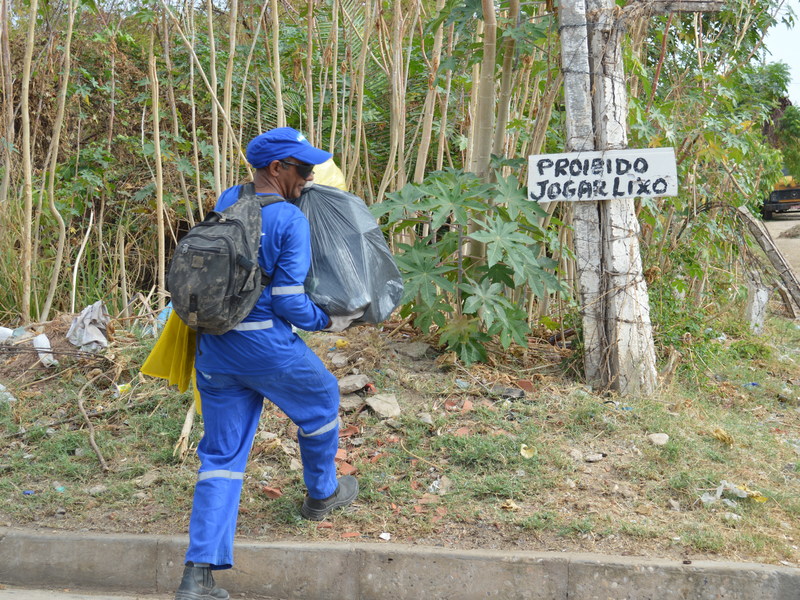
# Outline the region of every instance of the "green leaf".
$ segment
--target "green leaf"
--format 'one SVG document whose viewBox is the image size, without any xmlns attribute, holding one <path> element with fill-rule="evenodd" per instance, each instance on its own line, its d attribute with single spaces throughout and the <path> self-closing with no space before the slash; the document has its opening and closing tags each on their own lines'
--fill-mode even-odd
<svg viewBox="0 0 800 600">
<path fill-rule="evenodd" d="M 401 243 L 398 248 L 404 252 L 395 256 L 398 267 L 404 274 L 404 294 L 401 304 L 417 299 L 427 305 L 433 305 L 442 290 L 451 293 L 455 292 L 455 284 L 445 276 L 456 269 L 452 266 L 439 264 L 438 258 L 435 247 L 418 242 L 412 247 Z"/>
<path fill-rule="evenodd" d="M 519 232 L 519 228 L 517 222 L 505 222 L 498 216 L 493 216 L 486 222 L 479 223 L 485 228 L 481 231 L 472 232 L 468 237 L 487 245 L 487 259 L 489 267 L 501 261 L 507 256 L 515 257 L 517 254 L 530 252 L 528 246 L 532 241 L 530 237 Z"/>
</svg>

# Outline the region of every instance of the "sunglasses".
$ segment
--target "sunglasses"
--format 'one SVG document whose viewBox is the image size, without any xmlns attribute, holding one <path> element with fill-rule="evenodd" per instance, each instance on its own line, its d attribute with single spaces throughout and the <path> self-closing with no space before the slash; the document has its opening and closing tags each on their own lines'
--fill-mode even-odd
<svg viewBox="0 0 800 600">
<path fill-rule="evenodd" d="M 299 176 L 302 178 L 307 180 L 313 173 L 315 165 L 311 164 L 301 163 L 292 162 L 287 160 L 279 160 L 284 165 L 291 165 L 295 167 Z"/>
</svg>

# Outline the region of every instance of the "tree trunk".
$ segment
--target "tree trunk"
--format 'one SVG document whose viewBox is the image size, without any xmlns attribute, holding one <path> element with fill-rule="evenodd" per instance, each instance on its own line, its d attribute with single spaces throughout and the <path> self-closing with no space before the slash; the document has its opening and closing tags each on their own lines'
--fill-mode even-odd
<svg viewBox="0 0 800 600">
<path fill-rule="evenodd" d="M 48 199 L 50 211 L 58 225 L 58 236 L 52 273 L 47 296 L 40 317 L 40 321 L 47 321 L 59 281 L 66 237 L 66 229 L 64 221 L 55 204 L 55 181 L 58 158 L 61 131 L 64 119 L 65 105 L 71 71 L 71 43 L 74 24 L 75 10 L 74 1 L 70 0 L 67 7 L 68 15 L 68 20 L 63 52 L 63 62 L 56 117 L 54 122 L 50 148 L 50 161 L 48 173 Z"/>
<path fill-rule="evenodd" d="M 22 125 L 22 158 L 24 178 L 24 199 L 21 247 L 22 253 L 22 293 L 20 305 L 20 316 L 23 323 L 28 323 L 30 319 L 32 258 L 32 217 L 33 205 L 31 139 L 30 129 L 29 100 L 32 58 L 35 41 L 35 27 L 37 19 L 38 0 L 31 0 L 29 7 L 29 20 L 22 75 L 22 86 L 20 106 Z"/>
<path fill-rule="evenodd" d="M 494 139 L 492 146 L 492 153 L 499 156 L 505 155 L 504 143 L 509 114 L 512 91 L 512 70 L 514 61 L 515 43 L 514 38 L 510 36 L 505 40 L 503 47 L 503 63 L 497 114 L 497 124 L 495 128 Z M 519 16 L 519 0 L 510 0 L 508 16 L 515 26 Z"/>
<path fill-rule="evenodd" d="M 621 393 L 651 395 L 657 387 L 657 371 L 647 288 L 643 274 L 639 242 L 640 227 L 635 212 L 633 198 L 600 201 L 603 268 L 605 275 L 605 322 L 607 341 L 605 361 L 608 371 L 609 385 Z M 615 6 L 612 0 L 587 0 L 587 8 L 596 20 L 590 29 L 592 86 L 594 91 L 594 126 L 598 150 L 620 149 L 627 147 L 627 98 L 623 71 L 621 41 L 622 29 L 615 24 Z"/>
<path fill-rule="evenodd" d="M 282 94 L 281 67 L 279 47 L 280 34 L 278 12 L 278 4 L 277 0 L 272 0 L 272 20 L 273 34 L 272 38 L 273 48 L 273 77 L 277 118 L 277 126 L 282 127 L 286 126 L 286 117 Z"/>
<path fill-rule="evenodd" d="M 604 377 L 603 353 L 607 345 L 604 327 L 604 300 L 602 290 L 602 259 L 598 206 L 589 202 L 576 202 L 572 208 L 578 292 L 581 306 L 584 341 L 584 361 L 585 377 L 588 385 L 601 387 L 607 384 Z M 564 94 L 566 113 L 566 151 L 589 151 L 594 149 L 594 132 L 592 126 L 592 107 L 590 91 L 588 33 L 585 0 L 575 0 L 561 4 L 559 12 L 559 26 L 561 31 L 562 67 L 564 74 Z"/>
<path fill-rule="evenodd" d="M 7 202 L 11 178 L 13 159 L 12 149 L 15 141 L 15 128 L 14 119 L 13 84 L 11 66 L 9 31 L 8 0 L 0 0 L 0 55 L 2 55 L 2 81 L 5 113 L 1 116 L 5 121 L 5 129 L 3 137 L 3 157 L 5 166 L 0 184 L 0 207 Z"/>
<path fill-rule="evenodd" d="M 156 195 L 157 229 L 158 238 L 157 243 L 157 282 L 158 286 L 157 303 L 157 308 L 159 312 L 165 307 L 166 303 L 165 299 L 167 294 L 165 278 L 165 266 L 166 262 L 164 210 L 163 197 L 163 173 L 162 158 L 160 146 L 160 120 L 158 75 L 156 61 L 154 53 L 154 33 L 151 34 L 149 62 L 152 104 L 153 138 L 155 153 L 155 189 Z"/>
</svg>

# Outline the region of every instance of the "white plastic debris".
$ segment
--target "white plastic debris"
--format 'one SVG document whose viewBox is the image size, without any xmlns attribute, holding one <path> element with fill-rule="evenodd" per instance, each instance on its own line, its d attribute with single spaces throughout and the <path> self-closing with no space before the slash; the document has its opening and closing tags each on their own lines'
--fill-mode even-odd
<svg viewBox="0 0 800 600">
<path fill-rule="evenodd" d="M 58 360 L 54 358 L 53 354 L 51 352 L 51 344 L 46 334 L 40 334 L 33 338 L 33 345 L 37 352 L 40 360 L 45 367 L 49 367 L 58 366 Z"/>
<path fill-rule="evenodd" d="M 384 532 L 379 535 L 379 538 L 385 540 L 385 541 L 389 541 L 391 538 L 391 534 L 386 532 Z"/>
<path fill-rule="evenodd" d="M 0 383 L 0 403 L 8 403 L 15 402 L 16 398 L 12 395 L 4 385 Z"/>
<path fill-rule="evenodd" d="M 0 326 L 0 343 L 4 342 L 12 336 L 13 332 L 13 330 L 9 328 Z"/>
<path fill-rule="evenodd" d="M 110 317 L 102 301 L 102 299 L 83 309 L 79 316 L 74 319 L 66 336 L 69 341 L 74 345 L 85 351 L 96 351 L 108 346 L 106 335 L 107 326 L 110 321 Z"/>
</svg>

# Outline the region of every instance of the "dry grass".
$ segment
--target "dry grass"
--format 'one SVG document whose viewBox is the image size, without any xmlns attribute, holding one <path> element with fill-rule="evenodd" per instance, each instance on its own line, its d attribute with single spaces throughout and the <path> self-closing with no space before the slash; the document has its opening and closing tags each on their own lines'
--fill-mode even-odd
<svg viewBox="0 0 800 600">
<path fill-rule="evenodd" d="M 696 346 L 679 368 L 672 386 L 654 398 L 625 398 L 594 394 L 567 376 L 571 353 L 534 339 L 528 351 L 494 352 L 494 364 L 466 367 L 429 346 L 423 356 L 410 357 L 422 341 L 401 328 L 357 328 L 341 336 L 347 344 L 337 348 L 334 334 L 314 334 L 307 339 L 338 377 L 355 372 L 367 375 L 373 386 L 359 392 L 363 400 L 342 413 L 341 470 L 355 469 L 363 490 L 356 505 L 320 524 L 300 520 L 298 509 L 303 494 L 294 426 L 267 402 L 244 485 L 240 516 L 240 537 L 261 540 L 374 540 L 387 532 L 393 541 L 458 547 L 596 551 L 615 554 L 799 563 L 800 387 L 800 331 L 793 322 L 775 318 L 765 339 L 729 336 L 727 341 Z M 120 329 L 104 358 L 65 357 L 55 373 L 40 371 L 27 355 L 0 355 L 0 378 L 19 400 L 0 407 L 0 523 L 50 528 L 186 535 L 197 458 L 190 452 L 183 458 L 172 455 L 191 398 L 138 375 L 137 370 L 152 343 Z M 721 501 L 706 506 L 700 499 L 724 480 L 761 493 L 766 502 L 724 494 Z M 403 412 L 398 418 L 382 419 L 367 407 L 368 394 L 395 394 Z M 81 387 L 100 450 L 110 469 L 105 474 L 89 444 L 86 424 L 75 404 Z M 647 436 L 652 433 L 668 433 L 668 444 L 656 447 Z M 189 441 L 196 445 L 203 426 L 198 419 Z M 117 394 L 120 383 L 133 383 L 131 392 Z M 86 386 L 98 369 L 105 375 Z M 50 329 L 56 340 L 64 325 Z M 525 389 L 523 398 L 508 392 Z"/>
</svg>

